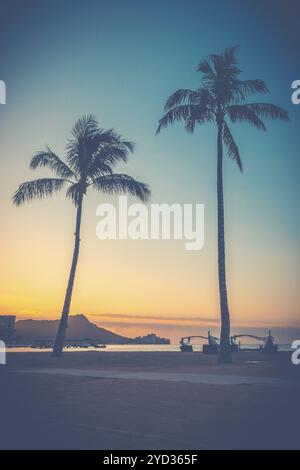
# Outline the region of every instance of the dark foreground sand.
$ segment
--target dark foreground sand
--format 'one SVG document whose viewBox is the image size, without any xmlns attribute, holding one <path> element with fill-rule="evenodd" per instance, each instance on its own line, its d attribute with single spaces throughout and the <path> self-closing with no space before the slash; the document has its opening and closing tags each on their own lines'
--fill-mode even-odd
<svg viewBox="0 0 300 470">
<path fill-rule="evenodd" d="M 100 351 L 96 352 L 68 352 L 60 359 L 52 359 L 48 353 L 8 353 L 8 366 L 0 366 L 0 421 L 5 423 L 5 433 L 2 425 L 0 431 L 0 448 L 105 449 L 284 449 L 300 449 L 300 442 L 298 432 L 300 421 L 299 385 L 300 367 L 291 365 L 290 353 L 280 353 L 275 356 L 265 356 L 255 352 L 234 354 L 234 364 L 225 366 L 217 365 L 215 356 L 205 356 L 200 353 L 109 352 Z M 198 383 L 192 378 L 199 376 L 206 378 L 211 376 L 213 384 Z M 226 378 L 240 378 L 233 384 L 226 382 Z M 182 381 L 183 375 L 192 377 L 190 382 Z M 249 383 L 242 383 L 244 377 L 253 378 Z M 279 378 L 281 384 L 290 383 L 288 387 L 276 385 Z M 213 379 L 221 376 L 222 380 L 216 385 Z M 50 368 L 53 374 L 45 373 Z"/>
</svg>

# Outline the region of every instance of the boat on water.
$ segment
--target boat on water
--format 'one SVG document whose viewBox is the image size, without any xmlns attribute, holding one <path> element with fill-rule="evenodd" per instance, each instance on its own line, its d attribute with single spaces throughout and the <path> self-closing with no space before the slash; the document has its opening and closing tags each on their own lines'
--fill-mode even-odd
<svg viewBox="0 0 300 470">
<path fill-rule="evenodd" d="M 275 342 L 275 339 L 272 335 L 270 329 L 266 336 L 262 337 L 252 334 L 240 334 L 234 335 L 230 337 L 230 346 L 231 352 L 246 351 L 253 351 L 257 350 L 265 354 L 275 354 L 278 350 L 278 346 Z M 193 347 L 190 340 L 197 338 L 198 339 L 203 339 L 207 340 L 207 344 L 203 344 L 202 351 L 205 354 L 218 354 L 220 346 L 220 339 L 210 334 L 210 331 L 208 331 L 208 336 L 195 335 L 186 337 L 182 337 L 180 341 L 180 348 L 181 352 L 193 352 Z M 240 342 L 237 345 L 236 340 L 243 338 L 249 338 L 263 342 L 259 347 L 254 349 L 253 347 L 249 348 L 242 346 Z"/>
</svg>

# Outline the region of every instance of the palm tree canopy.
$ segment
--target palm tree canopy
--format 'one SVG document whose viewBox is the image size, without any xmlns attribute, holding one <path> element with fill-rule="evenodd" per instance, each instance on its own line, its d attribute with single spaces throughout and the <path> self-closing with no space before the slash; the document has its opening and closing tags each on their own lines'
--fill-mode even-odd
<svg viewBox="0 0 300 470">
<path fill-rule="evenodd" d="M 228 121 L 233 122 L 246 122 L 261 130 L 265 131 L 266 127 L 263 121 L 267 119 L 276 119 L 289 120 L 288 113 L 278 106 L 268 103 L 245 103 L 246 99 L 253 94 L 269 92 L 267 85 L 263 80 L 256 79 L 252 80 L 241 80 L 239 76 L 241 72 L 237 65 L 236 52 L 237 46 L 226 49 L 222 54 L 212 54 L 200 62 L 197 71 L 202 74 L 200 86 L 197 90 L 183 89 L 178 90 L 169 97 L 166 103 L 164 116 L 160 119 L 157 133 L 170 124 L 177 121 L 184 121 L 187 131 L 193 132 L 196 124 L 202 124 L 206 122 L 214 122 L 221 125 L 223 141 L 227 149 L 228 156 L 235 160 L 242 172 L 242 164 L 239 152 L 228 125 Z"/>
<path fill-rule="evenodd" d="M 13 199 L 14 204 L 19 205 L 37 198 L 44 198 L 67 187 L 66 196 L 72 200 L 76 206 L 79 200 L 90 186 L 100 191 L 111 194 L 121 192 L 133 195 L 145 202 L 150 196 L 150 190 L 147 184 L 142 183 L 127 175 L 114 173 L 114 168 L 119 161 L 127 162 L 129 156 L 134 150 L 134 144 L 124 139 L 112 129 L 107 130 L 99 128 L 95 117 L 90 114 L 79 119 L 72 130 L 72 136 L 67 145 L 65 162 L 48 147 L 45 151 L 37 152 L 33 157 L 29 167 L 34 170 L 41 167 L 48 167 L 54 174 L 56 178 L 44 178 L 22 183 L 14 194 Z"/>
</svg>

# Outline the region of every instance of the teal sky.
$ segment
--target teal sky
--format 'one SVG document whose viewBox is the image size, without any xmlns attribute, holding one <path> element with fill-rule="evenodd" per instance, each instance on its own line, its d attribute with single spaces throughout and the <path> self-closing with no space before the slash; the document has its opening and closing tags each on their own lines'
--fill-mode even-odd
<svg viewBox="0 0 300 470">
<path fill-rule="evenodd" d="M 300 78 L 300 64 L 298 51 L 300 6 L 296 1 L 147 0 L 84 0 L 1 1 L 1 54 L 0 77 L 7 84 L 7 104 L 0 108 L 1 219 L 4 223 L 1 246 L 13 251 L 30 250 L 35 223 L 46 229 L 38 235 L 59 248 L 70 245 L 74 213 L 62 197 L 19 209 L 12 207 L 10 197 L 20 182 L 36 177 L 28 169 L 29 161 L 34 152 L 49 144 L 53 150 L 62 155 L 70 130 L 77 118 L 86 113 L 95 113 L 101 127 L 113 127 L 119 132 L 137 143 L 136 151 L 129 164 L 118 168 L 151 185 L 154 202 L 204 202 L 206 209 L 206 238 L 204 251 L 198 254 L 182 253 L 183 247 L 140 243 L 140 256 L 149 249 L 149 259 L 134 260 L 134 265 L 142 270 L 141 264 L 147 265 L 154 277 L 160 277 L 162 261 L 173 270 L 171 256 L 178 256 L 178 278 L 182 277 L 191 290 L 188 295 L 196 298 L 197 282 L 188 278 L 199 271 L 199 281 L 208 279 L 209 286 L 214 283 L 216 256 L 215 217 L 216 132 L 213 126 L 205 126 L 189 136 L 179 123 L 155 136 L 155 132 L 166 98 L 178 88 L 196 88 L 200 77 L 195 71 L 199 60 L 212 52 L 220 52 L 230 45 L 239 45 L 238 57 L 244 78 L 263 78 L 267 83 L 272 93 L 252 100 L 270 101 L 290 111 L 291 123 L 269 122 L 267 133 L 260 133 L 245 124 L 230 127 L 240 148 L 245 174 L 240 174 L 236 165 L 228 160 L 224 167 L 228 272 L 232 301 L 233 319 L 252 322 L 247 300 L 257 294 L 261 313 L 254 315 L 254 319 L 289 325 L 299 324 L 299 245 L 300 234 L 299 211 L 299 150 L 300 108 L 291 104 L 291 81 Z M 85 225 L 91 249 L 98 253 L 101 249 L 93 234 L 96 225 L 95 208 L 104 198 L 96 193 L 90 196 Z M 19 309 L 12 299 L 19 295 L 12 281 L 19 264 L 15 261 L 4 266 L 9 272 L 10 280 L 6 287 L 1 310 Z M 189 305 L 189 313 L 216 317 L 217 291 L 213 286 L 211 303 Z M 125 263 L 135 254 L 131 245 L 118 244 L 122 259 Z M 39 303 L 23 294 L 24 307 L 38 316 Z M 67 271 L 71 248 L 66 248 L 65 267 L 56 266 L 63 279 Z M 127 311 L 151 314 L 137 304 L 133 304 Z M 86 310 L 84 301 L 75 296 L 76 309 Z M 88 263 L 83 253 L 82 269 L 82 273 L 88 272 Z M 147 304 L 148 289 L 142 291 L 141 304 Z M 53 288 L 58 300 L 62 294 L 63 287 Z M 164 277 L 172 282 L 169 271 L 165 267 Z M 55 277 L 43 281 L 54 286 Z M 94 309 L 100 315 L 102 307 L 100 302 Z M 170 296 L 174 287 L 170 286 L 165 296 Z M 121 313 L 120 308 L 113 305 L 111 310 Z M 234 289 L 239 289 L 240 295 L 235 299 Z M 165 315 L 170 315 L 172 310 L 165 307 Z M 29 264 L 23 274 L 27 276 L 30 271 Z M 158 307 L 152 306 L 152 313 L 158 313 Z M 36 272 L 41 267 L 36 259 Z M 106 312 L 111 307 L 107 299 Z M 45 315 L 50 313 L 43 307 L 42 311 Z"/>
</svg>

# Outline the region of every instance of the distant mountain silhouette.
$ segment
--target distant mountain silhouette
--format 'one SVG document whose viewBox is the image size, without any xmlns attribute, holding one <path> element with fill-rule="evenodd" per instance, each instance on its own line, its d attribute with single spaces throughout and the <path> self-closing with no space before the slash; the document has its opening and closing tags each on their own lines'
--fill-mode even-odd
<svg viewBox="0 0 300 470">
<path fill-rule="evenodd" d="M 92 323 L 82 314 L 70 316 L 68 320 L 68 325 L 66 339 L 96 340 L 100 343 L 109 344 L 125 344 L 130 342 L 130 339 L 111 332 Z M 16 330 L 16 336 L 18 337 L 18 341 L 22 343 L 33 340 L 54 340 L 58 328 L 59 320 L 21 320 L 17 321 L 15 326 Z"/>
</svg>

